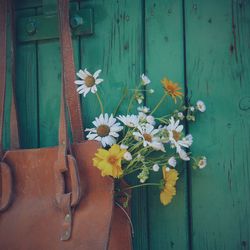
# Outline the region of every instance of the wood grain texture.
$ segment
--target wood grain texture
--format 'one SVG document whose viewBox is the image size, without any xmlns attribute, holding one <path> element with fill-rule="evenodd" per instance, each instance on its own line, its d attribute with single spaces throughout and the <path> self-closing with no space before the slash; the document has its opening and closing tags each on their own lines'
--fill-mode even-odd
<svg viewBox="0 0 250 250">
<path fill-rule="evenodd" d="M 183 30 L 182 1 L 162 1 L 146 0 L 145 30 L 146 34 L 146 72 L 152 81 L 151 87 L 155 90 L 155 94 L 147 94 L 147 104 L 153 108 L 164 94 L 160 80 L 166 77 L 181 84 L 184 92 L 184 71 Z M 160 203 L 159 196 L 159 190 L 150 188 L 148 200 L 149 222 L 149 235 L 150 249 L 158 250 L 163 249 L 188 249 L 188 226 L 187 189 L 185 166 L 179 166 L 184 168 L 184 171 L 177 183 L 177 194 L 174 198 L 171 204 L 165 207 Z M 157 116 L 165 114 L 174 110 L 173 100 L 169 97 L 155 114 Z"/>
<path fill-rule="evenodd" d="M 250 153 L 250 107 L 249 103 L 250 97 L 250 75 L 249 71 L 250 63 L 250 1 L 210 1 L 200 1 L 192 2 L 186 1 L 186 23 L 187 69 L 187 81 L 189 92 L 193 94 L 193 101 L 201 97 L 207 104 L 207 111 L 205 115 L 198 118 L 198 124 L 191 126 L 190 130 L 196 138 L 192 151 L 198 154 L 206 154 L 208 158 L 208 167 L 202 171 L 192 171 L 192 205 L 193 249 L 228 249 L 250 249 L 250 198 Z"/>
<path fill-rule="evenodd" d="M 34 148 L 38 147 L 38 107 L 37 76 L 37 64 L 36 43 L 28 43 L 26 44 L 17 44 L 16 55 L 16 93 L 18 117 L 19 124 L 20 130 L 20 142 L 22 148 Z M 35 14 L 35 9 L 30 9 L 17 12 L 17 22 L 19 17 L 23 16 L 30 16 Z"/>
</svg>

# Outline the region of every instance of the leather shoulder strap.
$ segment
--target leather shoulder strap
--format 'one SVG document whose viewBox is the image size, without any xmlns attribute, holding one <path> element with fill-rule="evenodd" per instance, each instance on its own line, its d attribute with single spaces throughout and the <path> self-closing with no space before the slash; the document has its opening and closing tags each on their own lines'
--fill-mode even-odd
<svg viewBox="0 0 250 250">
<path fill-rule="evenodd" d="M 6 41 L 7 21 L 7 1 L 3 0 L 0 0 L 0 162 L 3 152 L 3 134 L 4 114 L 5 93 L 6 83 L 6 48 L 7 46 Z"/>
<path fill-rule="evenodd" d="M 9 1 L 8 1 L 10 13 L 10 18 L 11 36 L 10 41 L 11 39 L 11 71 L 12 91 L 12 102 L 11 107 L 10 128 L 11 134 L 10 143 L 11 149 L 16 149 L 20 147 L 19 135 L 18 124 L 17 113 L 16 104 L 15 91 L 16 71 L 15 63 L 16 63 L 15 43 L 16 39 L 15 32 L 15 17 L 14 13 L 15 13 L 13 2 L 15 0 L 11 0 Z"/>
<path fill-rule="evenodd" d="M 76 90 L 76 87 L 74 83 L 75 77 L 75 68 L 74 64 L 72 43 L 71 36 L 71 32 L 69 24 L 69 12 L 68 5 L 63 1 L 59 1 L 59 13 L 60 17 L 59 20 L 61 48 L 63 68 L 63 75 L 65 87 L 65 93 L 66 103 L 68 110 L 72 133 L 74 142 L 80 142 L 84 140 L 83 125 L 81 114 L 79 96 Z M 60 15 L 61 12 L 64 15 Z"/>
<path fill-rule="evenodd" d="M 6 86 L 6 68 L 7 46 L 7 20 L 8 8 L 10 11 L 10 17 L 11 35 L 10 39 L 11 43 L 10 50 L 11 48 L 11 70 L 12 92 L 12 101 L 10 118 L 10 122 L 11 130 L 10 129 L 11 136 L 10 141 L 11 145 L 11 149 L 19 148 L 19 136 L 17 122 L 17 117 L 15 100 L 14 93 L 15 69 L 15 52 L 14 41 L 15 39 L 14 34 L 14 30 L 13 26 L 14 26 L 12 5 L 12 1 L 0 0 L 0 59 L 0 155 L 2 154 L 3 148 L 3 134 L 4 114 L 4 110 Z"/>
</svg>

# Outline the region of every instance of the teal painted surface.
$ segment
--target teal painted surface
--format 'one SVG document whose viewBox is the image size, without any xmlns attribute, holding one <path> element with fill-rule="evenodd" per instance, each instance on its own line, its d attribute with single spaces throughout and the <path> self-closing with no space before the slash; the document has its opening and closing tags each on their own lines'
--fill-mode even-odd
<svg viewBox="0 0 250 250">
<path fill-rule="evenodd" d="M 137 84 L 141 73 L 145 72 L 151 79 L 155 93 L 153 97 L 147 95 L 147 103 L 153 105 L 160 96 L 161 88 L 160 81 L 165 75 L 185 87 L 192 100 L 203 99 L 207 105 L 207 112 L 198 118 L 198 123 L 185 128 L 196 136 L 192 150 L 196 154 L 208 154 L 208 167 L 202 171 L 192 171 L 187 164 L 177 186 L 177 195 L 168 207 L 161 207 L 158 190 L 142 190 L 133 194 L 133 221 L 135 229 L 134 250 L 196 249 L 221 250 L 249 249 L 250 227 L 250 102 L 250 0 L 218 1 L 138 0 L 134 1 L 118 0 L 91 0 L 73 4 L 79 7 L 91 7 L 94 11 L 94 36 L 74 39 L 75 59 L 77 68 L 87 68 L 92 72 L 102 67 L 105 81 L 101 95 L 105 97 L 105 108 L 111 113 L 121 96 L 123 87 L 126 82 L 132 88 Z M 21 143 L 23 148 L 28 148 L 57 145 L 57 138 L 59 111 L 61 67 L 58 41 L 54 39 L 17 45 L 17 81 L 16 88 L 21 134 Z M 90 95 L 82 100 L 83 113 L 86 127 L 90 126 L 93 119 L 100 111 L 94 97 Z M 41 1 L 23 1 L 17 3 L 17 16 L 30 16 L 40 12 Z M 158 114 L 172 109 L 169 101 L 163 105 Z M 5 138 L 7 147 L 8 128 L 6 129 Z M 10 103 L 9 88 L 6 103 Z"/>
</svg>

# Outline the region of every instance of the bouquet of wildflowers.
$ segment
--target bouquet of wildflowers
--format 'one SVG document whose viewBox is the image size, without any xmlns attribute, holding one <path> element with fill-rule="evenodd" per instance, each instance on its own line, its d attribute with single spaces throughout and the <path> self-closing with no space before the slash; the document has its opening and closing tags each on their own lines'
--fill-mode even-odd
<svg viewBox="0 0 250 250">
<path fill-rule="evenodd" d="M 176 184 L 179 174 L 175 167 L 182 161 L 191 161 L 193 168 L 197 168 L 202 169 L 208 164 L 205 156 L 192 157 L 190 149 L 193 142 L 193 138 L 191 134 L 185 135 L 183 125 L 183 121 L 191 122 L 195 121 L 197 113 L 206 111 L 205 103 L 199 99 L 194 106 L 189 103 L 179 105 L 179 108 L 168 114 L 158 117 L 154 116 L 155 111 L 160 107 L 166 98 L 172 98 L 175 104 L 178 100 L 182 100 L 183 94 L 179 85 L 166 78 L 162 79 L 162 87 L 163 93 L 162 97 L 156 106 L 152 108 L 144 106 L 140 106 L 143 102 L 144 97 L 143 92 L 147 91 L 153 95 L 154 89 L 145 90 L 151 81 L 148 77 L 142 74 L 140 84 L 130 93 L 126 93 L 130 99 L 127 110 L 127 114 L 116 114 L 124 98 L 119 103 L 114 115 L 105 113 L 102 102 L 97 90 L 104 80 L 99 77 L 101 70 L 96 71 L 93 75 L 85 69 L 78 72 L 77 75 L 80 79 L 75 81 L 78 86 L 77 91 L 85 97 L 89 93 L 95 94 L 100 105 L 101 114 L 93 122 L 93 128 L 86 128 L 87 139 L 101 141 L 102 147 L 96 153 L 93 159 L 93 165 L 100 170 L 101 176 L 110 176 L 116 179 L 121 179 L 129 175 L 136 174 L 139 183 L 128 188 L 133 188 L 145 186 L 158 186 L 160 190 L 160 200 L 163 205 L 169 204 L 176 193 Z M 162 176 L 156 183 L 148 182 L 150 175 L 162 170 Z M 131 110 L 134 103 L 137 103 L 137 112 L 132 114 Z M 122 191 L 117 187 L 120 193 Z"/>
</svg>

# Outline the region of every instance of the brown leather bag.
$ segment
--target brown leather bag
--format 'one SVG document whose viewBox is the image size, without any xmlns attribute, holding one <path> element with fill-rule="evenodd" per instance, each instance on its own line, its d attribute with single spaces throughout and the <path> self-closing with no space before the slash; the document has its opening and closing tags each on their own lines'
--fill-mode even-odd
<svg viewBox="0 0 250 250">
<path fill-rule="evenodd" d="M 0 0 L 0 139 L 0 179 L 1 185 L 0 212 L 0 249 L 21 250 L 35 249 L 39 250 L 76 249 L 97 250 L 101 249 L 118 250 L 122 249 L 127 250 L 132 249 L 131 238 L 131 230 L 127 216 L 128 211 L 124 212 L 118 203 L 114 207 L 113 194 L 114 187 L 112 178 L 101 178 L 100 171 L 92 166 L 92 159 L 100 144 L 94 141 L 83 141 L 83 129 L 78 95 L 73 84 L 75 76 L 70 29 L 68 23 L 68 0 L 58 0 L 58 9 L 60 29 L 60 38 L 62 55 L 63 73 L 60 123 L 59 136 L 59 145 L 55 147 L 36 149 L 16 149 L 19 145 L 15 104 L 13 99 L 11 113 L 11 150 L 3 151 L 2 144 L 4 116 L 4 105 L 6 78 L 6 37 L 7 15 L 7 0 Z M 68 111 L 73 140 L 71 145 L 67 133 L 65 114 L 66 107 Z M 14 55 L 14 47 L 12 42 L 12 55 Z M 12 68 L 14 73 L 14 62 Z"/>
</svg>

